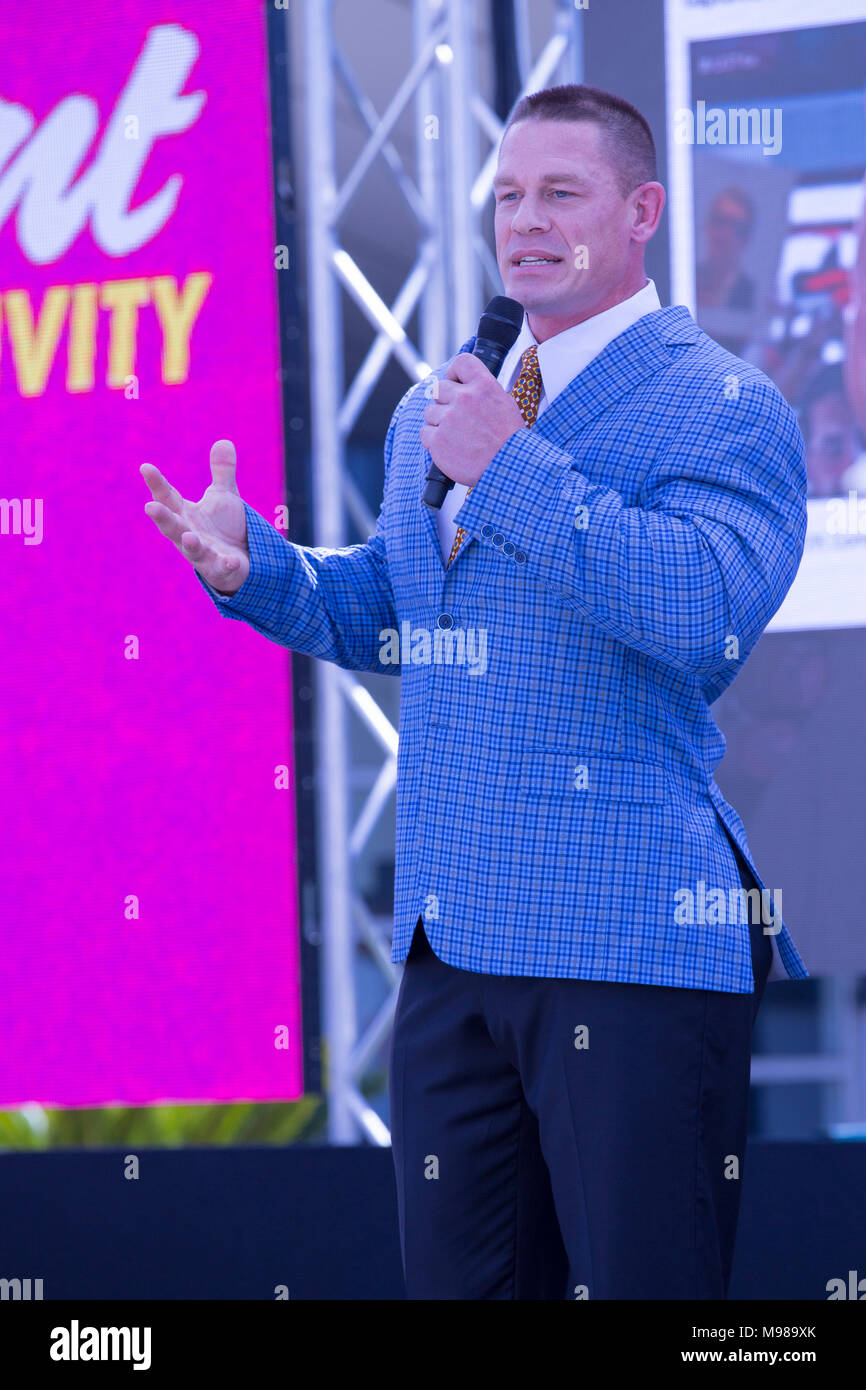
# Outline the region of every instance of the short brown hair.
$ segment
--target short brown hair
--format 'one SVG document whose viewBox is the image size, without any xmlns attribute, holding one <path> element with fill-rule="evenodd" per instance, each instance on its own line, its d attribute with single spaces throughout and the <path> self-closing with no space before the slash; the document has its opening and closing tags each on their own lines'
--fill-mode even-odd
<svg viewBox="0 0 866 1390">
<path fill-rule="evenodd" d="M 589 121 L 602 127 L 612 164 L 617 169 L 620 192 L 624 198 L 641 183 L 658 180 L 655 146 L 650 126 L 637 108 L 623 98 L 604 90 L 581 84 L 568 84 L 541 90 L 523 97 L 515 105 L 506 122 L 505 131 L 518 122 L 526 120 Z"/>
</svg>

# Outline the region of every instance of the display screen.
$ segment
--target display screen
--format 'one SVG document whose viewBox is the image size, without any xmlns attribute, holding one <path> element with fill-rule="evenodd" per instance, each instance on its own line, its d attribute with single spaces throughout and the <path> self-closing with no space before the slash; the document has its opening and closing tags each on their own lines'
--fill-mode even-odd
<svg viewBox="0 0 866 1390">
<path fill-rule="evenodd" d="M 797 412 L 806 444 L 809 485 L 809 532 L 800 572 L 769 631 L 866 626 L 866 384 L 855 380 L 855 346 L 866 370 L 866 248 L 863 229 L 866 156 L 866 4 L 859 0 L 815 6 L 791 0 L 735 0 L 733 4 L 669 0 L 667 14 L 669 141 L 673 285 L 675 302 L 689 303 L 705 332 L 770 375 Z"/>
<path fill-rule="evenodd" d="M 866 773 L 862 717 L 866 672 L 866 227 L 863 172 L 866 168 L 866 0 L 825 0 L 819 7 L 801 0 L 668 0 L 666 9 L 669 193 L 673 302 L 688 304 L 705 332 L 766 372 L 796 411 L 806 446 L 809 518 L 804 557 L 789 594 L 736 681 L 712 709 L 729 743 L 718 774 L 719 785 L 746 822 L 751 848 L 765 880 L 782 887 L 784 917 L 812 974 L 866 971 L 866 868 L 862 787 Z"/>
</svg>

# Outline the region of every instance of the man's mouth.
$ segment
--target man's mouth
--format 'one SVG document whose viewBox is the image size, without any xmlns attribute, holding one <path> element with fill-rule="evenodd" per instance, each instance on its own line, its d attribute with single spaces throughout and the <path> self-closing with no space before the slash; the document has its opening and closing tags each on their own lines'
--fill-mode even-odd
<svg viewBox="0 0 866 1390">
<path fill-rule="evenodd" d="M 515 268 L 555 264 L 560 262 L 561 258 L 555 257 L 542 257 L 529 255 L 512 259 L 512 266 Z"/>
</svg>

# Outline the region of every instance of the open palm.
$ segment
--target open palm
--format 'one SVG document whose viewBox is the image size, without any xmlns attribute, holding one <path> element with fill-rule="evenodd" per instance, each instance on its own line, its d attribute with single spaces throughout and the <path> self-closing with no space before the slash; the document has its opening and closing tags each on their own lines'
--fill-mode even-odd
<svg viewBox="0 0 866 1390">
<path fill-rule="evenodd" d="M 236 452 L 230 440 L 219 440 L 212 446 L 210 454 L 212 481 L 198 503 L 184 499 L 153 464 L 141 464 L 140 471 L 152 494 L 144 509 L 162 533 L 172 541 L 208 583 L 222 593 L 236 593 L 250 573 L 245 507 L 236 485 Z"/>
</svg>

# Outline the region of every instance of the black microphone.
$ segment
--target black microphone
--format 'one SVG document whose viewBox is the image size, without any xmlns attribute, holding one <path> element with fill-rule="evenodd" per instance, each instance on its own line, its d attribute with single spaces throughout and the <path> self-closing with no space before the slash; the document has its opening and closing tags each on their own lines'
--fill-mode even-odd
<svg viewBox="0 0 866 1390">
<path fill-rule="evenodd" d="M 489 369 L 494 376 L 498 376 L 505 358 L 519 335 L 522 326 L 524 314 L 523 306 L 515 300 L 502 296 L 494 296 L 489 302 L 479 321 L 477 336 L 472 355 L 479 358 Z M 443 473 L 432 461 L 426 476 L 427 484 L 422 495 L 423 502 L 432 509 L 440 509 L 447 493 L 454 485 L 454 481 Z"/>
</svg>

